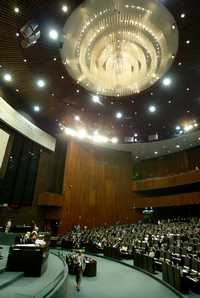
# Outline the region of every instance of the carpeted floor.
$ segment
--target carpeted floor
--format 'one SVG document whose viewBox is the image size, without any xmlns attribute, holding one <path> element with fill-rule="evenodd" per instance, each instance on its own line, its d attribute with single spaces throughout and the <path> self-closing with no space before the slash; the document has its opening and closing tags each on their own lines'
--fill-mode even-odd
<svg viewBox="0 0 200 298">
<path fill-rule="evenodd" d="M 68 291 L 67 298 L 73 298 L 77 297 L 84 298 L 177 298 L 176 294 L 155 280 L 148 276 L 138 271 L 115 262 L 100 258 L 96 258 L 98 263 L 98 270 L 96 278 L 82 278 L 81 292 L 77 292 L 75 288 L 75 276 L 69 276 L 68 281 Z"/>
</svg>

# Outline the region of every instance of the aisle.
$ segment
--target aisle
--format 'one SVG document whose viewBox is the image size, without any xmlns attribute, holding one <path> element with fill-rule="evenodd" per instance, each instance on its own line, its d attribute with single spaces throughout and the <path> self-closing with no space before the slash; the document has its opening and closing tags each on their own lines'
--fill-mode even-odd
<svg viewBox="0 0 200 298">
<path fill-rule="evenodd" d="M 84 298 L 153 298 L 157 297 L 162 298 L 177 298 L 176 294 L 171 291 L 163 285 L 146 275 L 138 271 L 115 262 L 100 258 L 96 258 L 98 266 L 97 278 L 82 278 L 81 292 L 77 292 L 75 288 L 75 276 L 69 276 L 68 281 L 68 291 L 67 298 L 73 298 L 77 297 Z"/>
</svg>

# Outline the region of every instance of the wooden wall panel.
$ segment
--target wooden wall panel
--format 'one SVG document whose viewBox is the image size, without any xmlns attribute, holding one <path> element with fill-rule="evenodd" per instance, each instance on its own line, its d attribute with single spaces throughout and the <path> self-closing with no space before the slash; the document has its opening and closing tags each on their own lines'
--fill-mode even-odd
<svg viewBox="0 0 200 298">
<path fill-rule="evenodd" d="M 64 195 L 64 204 L 61 218 L 60 233 L 63 233 L 75 224 L 86 225 L 92 227 L 105 223 L 105 222 L 110 224 L 120 220 L 122 222 L 132 222 L 137 221 L 141 218 L 140 214 L 132 210 L 132 198 L 131 187 L 132 183 L 131 178 L 132 171 L 131 160 L 131 154 L 127 152 L 121 152 L 97 147 L 81 143 L 71 142 L 68 146 L 68 152 L 66 157 L 64 179 L 64 187 L 63 191 Z"/>
<path fill-rule="evenodd" d="M 166 196 L 148 197 L 135 196 L 134 199 L 134 204 L 136 208 L 155 207 L 163 207 L 176 206 L 180 206 L 191 205 L 200 204 L 200 192 L 194 192 L 190 193 L 186 193 L 170 195 Z"/>
</svg>

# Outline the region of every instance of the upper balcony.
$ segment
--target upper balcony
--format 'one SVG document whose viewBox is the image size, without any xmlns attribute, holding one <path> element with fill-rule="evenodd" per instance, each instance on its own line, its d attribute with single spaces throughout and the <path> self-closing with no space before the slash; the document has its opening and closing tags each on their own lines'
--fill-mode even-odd
<svg viewBox="0 0 200 298">
<path fill-rule="evenodd" d="M 200 170 L 192 170 L 194 171 L 189 171 L 187 172 L 174 175 L 161 177 L 151 178 L 141 180 L 133 181 L 132 186 L 132 191 L 137 192 L 152 190 L 161 189 L 191 184 L 200 182 Z"/>
</svg>

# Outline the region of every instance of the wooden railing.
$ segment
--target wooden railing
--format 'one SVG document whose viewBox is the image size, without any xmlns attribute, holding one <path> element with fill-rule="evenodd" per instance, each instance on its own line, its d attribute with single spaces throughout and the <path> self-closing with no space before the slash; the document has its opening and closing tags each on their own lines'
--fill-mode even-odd
<svg viewBox="0 0 200 298">
<path fill-rule="evenodd" d="M 200 182 L 200 171 L 198 170 L 193 170 L 195 171 L 190 171 L 185 173 L 181 173 L 176 175 L 170 176 L 161 177 L 146 179 L 135 181 L 133 181 L 132 186 L 132 191 L 137 192 L 149 190 L 163 189 L 182 185 L 186 185 L 195 183 Z"/>
</svg>

